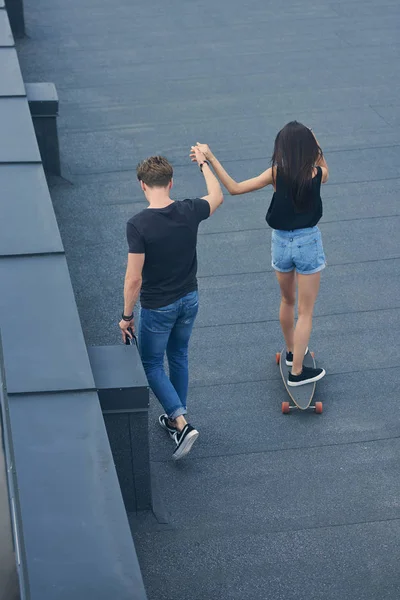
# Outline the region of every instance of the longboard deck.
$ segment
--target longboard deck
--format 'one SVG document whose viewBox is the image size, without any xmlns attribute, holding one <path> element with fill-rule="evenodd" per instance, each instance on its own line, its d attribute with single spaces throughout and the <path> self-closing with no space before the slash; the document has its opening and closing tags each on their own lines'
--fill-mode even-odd
<svg viewBox="0 0 400 600">
<path fill-rule="evenodd" d="M 295 387 L 288 386 L 287 382 L 290 368 L 286 364 L 286 348 L 281 352 L 279 364 L 281 375 L 286 389 L 293 403 L 301 410 L 305 410 L 309 408 L 315 392 L 316 382 L 311 383 Z M 314 359 L 309 350 L 304 358 L 303 365 L 306 366 L 315 368 L 316 364 Z"/>
</svg>

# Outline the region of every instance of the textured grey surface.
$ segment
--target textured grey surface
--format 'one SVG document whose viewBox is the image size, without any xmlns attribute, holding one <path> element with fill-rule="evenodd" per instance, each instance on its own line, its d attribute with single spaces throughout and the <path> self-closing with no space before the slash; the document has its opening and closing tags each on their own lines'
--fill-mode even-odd
<svg viewBox="0 0 400 600">
<path fill-rule="evenodd" d="M 190 416 L 202 433 L 187 462 L 171 463 L 172 443 L 155 424 L 160 408 L 153 400 L 150 427 L 151 454 L 157 485 L 169 516 L 167 525 L 156 525 L 149 519 L 131 521 L 150 600 L 172 600 L 178 593 L 196 600 L 281 600 L 397 600 L 400 594 L 399 561 L 399 490 L 397 472 L 399 426 L 397 421 L 399 361 L 396 350 L 400 331 L 399 294 L 400 252 L 398 190 L 400 173 L 398 4 L 395 0 L 339 2 L 241 2 L 165 3 L 137 4 L 124 0 L 108 5 L 100 1 L 25 0 L 28 39 L 18 45 L 26 80 L 55 81 L 60 99 L 60 134 L 64 181 L 52 179 L 52 194 L 86 338 L 92 344 L 117 343 L 126 253 L 124 234 L 126 217 L 144 206 L 134 171 L 136 163 L 148 153 L 163 152 L 175 163 L 175 199 L 201 195 L 205 191 L 201 176 L 188 160 L 189 146 L 198 140 L 208 142 L 235 178 L 251 177 L 267 167 L 277 129 L 294 117 L 314 128 L 328 159 L 332 175 L 324 190 L 324 215 L 321 227 L 329 265 L 322 278 L 311 345 L 329 375 L 317 385 L 317 398 L 324 401 L 324 414 L 280 414 L 280 403 L 286 397 L 273 357 L 283 344 L 277 318 L 279 294 L 270 263 L 270 233 L 264 221 L 271 194 L 268 189 L 242 197 L 229 197 L 214 217 L 202 225 L 199 238 L 201 307 L 191 346 Z"/>
<path fill-rule="evenodd" d="M 0 325 L 4 347 L 4 356 L 8 389 L 9 393 L 51 392 L 69 390 L 95 389 L 88 356 L 82 337 L 82 332 L 65 257 L 61 255 L 40 256 L 5 258 L 0 258 L 0 279 L 2 283 L 2 291 L 0 295 Z M 22 369 L 25 377 L 20 377 Z M 26 315 L 35 315 L 31 319 Z"/>
<path fill-rule="evenodd" d="M 400 525 L 399 521 L 364 523 L 305 529 L 297 528 L 291 531 L 267 531 L 261 525 L 247 529 L 245 522 L 240 518 L 238 522 L 214 531 L 199 529 L 193 541 L 193 533 L 187 532 L 183 536 L 177 527 L 163 533 L 141 533 L 142 544 L 139 548 L 139 560 L 152 572 L 147 584 L 148 596 L 160 600 L 172 599 L 170 587 L 159 584 L 160 580 L 165 581 L 165 572 L 184 573 L 180 586 L 180 594 L 193 600 L 216 599 L 242 600 L 242 598 L 284 600 L 334 600 L 348 598 L 354 600 L 376 599 L 393 600 L 398 597 L 399 589 L 398 572 L 394 565 L 393 549 L 397 547 Z M 284 505 L 276 508 L 284 513 L 293 510 L 287 497 Z M 313 512 L 314 506 L 310 499 L 309 512 Z M 233 493 L 237 496 L 236 488 Z"/>
<path fill-rule="evenodd" d="M 126 533 L 128 523 L 124 512 L 113 460 L 96 394 L 87 392 L 38 395 L 34 396 L 17 395 L 10 398 L 10 416 L 15 439 L 23 439 L 25 443 L 16 445 L 15 461 L 20 483 L 21 507 L 32 599 L 55 598 L 62 600 L 93 598 L 107 600 L 111 597 L 123 600 L 145 598 L 131 538 Z M 58 423 L 51 417 L 56 413 L 59 418 Z"/>
<path fill-rule="evenodd" d="M 45 176 L 41 165 L 1 164 L 0 169 L 0 189 L 4 201 L 0 223 L 0 255 L 33 254 L 39 253 L 64 252 Z M 41 233 L 40 237 L 36 234 L 39 230 Z"/>
<path fill-rule="evenodd" d="M 18 59 L 16 51 L 14 48 L 0 48 L 0 97 L 7 96 L 25 96 L 25 90 L 18 63 Z M 0 16 L 2 11 L 0 9 Z"/>
<path fill-rule="evenodd" d="M 259 381 L 200 386 L 192 389 L 189 409 L 190 417 L 196 423 L 201 435 L 192 455 L 202 459 L 223 456 L 240 456 L 249 453 L 255 454 L 269 452 L 271 461 L 275 460 L 273 453 L 278 450 L 293 450 L 301 453 L 302 449 L 313 448 L 317 454 L 323 446 L 335 446 L 339 457 L 346 453 L 346 444 L 389 439 L 398 435 L 398 423 L 393 417 L 397 409 L 398 397 L 397 387 L 394 381 L 387 378 L 389 368 L 384 371 L 386 378 L 376 378 L 376 371 L 368 372 L 358 384 L 358 393 L 352 387 L 353 372 L 331 375 L 317 386 L 315 399 L 324 402 L 323 419 L 312 413 L 293 413 L 285 419 L 281 416 L 282 385 L 279 373 L 274 380 L 264 378 Z M 155 428 L 157 410 L 152 417 L 151 439 L 152 461 L 170 461 L 171 447 L 166 443 L 165 436 Z M 237 427 L 238 415 L 242 414 L 244 405 L 251 418 L 252 437 L 249 441 L 248 427 Z M 209 406 L 212 401 L 214 414 L 223 416 L 223 428 L 219 419 L 209 421 Z M 232 444 L 232 431 L 236 433 Z M 288 469 L 292 468 L 288 459 Z M 272 363 L 275 356 L 270 356 Z"/>
<path fill-rule="evenodd" d="M 0 130 L 2 134 L 0 138 L 0 163 L 25 162 L 40 162 L 40 155 L 27 102 L 25 98 L 0 98 Z"/>
</svg>

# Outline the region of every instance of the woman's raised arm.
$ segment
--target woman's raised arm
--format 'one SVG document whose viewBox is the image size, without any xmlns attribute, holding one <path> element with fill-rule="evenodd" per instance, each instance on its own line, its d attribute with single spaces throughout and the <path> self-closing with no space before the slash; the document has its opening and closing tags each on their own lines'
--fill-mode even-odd
<svg viewBox="0 0 400 600">
<path fill-rule="evenodd" d="M 197 146 L 211 164 L 217 176 L 222 184 L 224 185 L 231 195 L 239 195 L 254 191 L 262 188 L 273 183 L 272 168 L 267 169 L 259 175 L 253 178 L 239 182 L 235 181 L 227 172 L 219 161 L 213 154 L 207 144 L 203 144 L 197 143 Z M 192 148 L 190 156 L 194 161 L 194 153 Z"/>
</svg>

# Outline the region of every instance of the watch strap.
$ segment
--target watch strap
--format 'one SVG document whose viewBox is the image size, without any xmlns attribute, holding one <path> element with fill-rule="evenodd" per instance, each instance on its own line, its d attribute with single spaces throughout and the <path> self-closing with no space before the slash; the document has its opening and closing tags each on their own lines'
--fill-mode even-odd
<svg viewBox="0 0 400 600">
<path fill-rule="evenodd" d="M 121 319 L 127 322 L 131 321 L 132 320 L 134 315 L 133 316 L 133 312 L 131 315 L 125 315 L 122 313 L 121 317 L 123 318 Z"/>
<path fill-rule="evenodd" d="M 203 172 L 203 165 L 206 164 L 209 166 L 209 162 L 206 160 L 204 160 L 199 166 L 201 172 Z"/>
</svg>

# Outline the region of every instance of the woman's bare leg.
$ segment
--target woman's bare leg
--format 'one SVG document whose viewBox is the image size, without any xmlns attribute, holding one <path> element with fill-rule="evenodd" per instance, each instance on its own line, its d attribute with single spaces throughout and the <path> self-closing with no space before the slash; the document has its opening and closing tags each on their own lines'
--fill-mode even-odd
<svg viewBox="0 0 400 600">
<path fill-rule="evenodd" d="M 308 345 L 312 328 L 312 320 L 314 307 L 319 291 L 321 272 L 308 275 L 297 274 L 298 286 L 298 318 L 294 333 L 294 344 L 292 374 L 299 375 L 302 371 L 304 357 L 305 351 Z"/>
<path fill-rule="evenodd" d="M 282 330 L 286 344 L 287 351 L 293 352 L 294 344 L 294 322 L 295 312 L 296 290 L 296 272 L 294 270 L 288 273 L 283 273 L 276 271 L 276 275 L 280 286 L 281 294 L 281 300 L 279 317 Z"/>
</svg>

